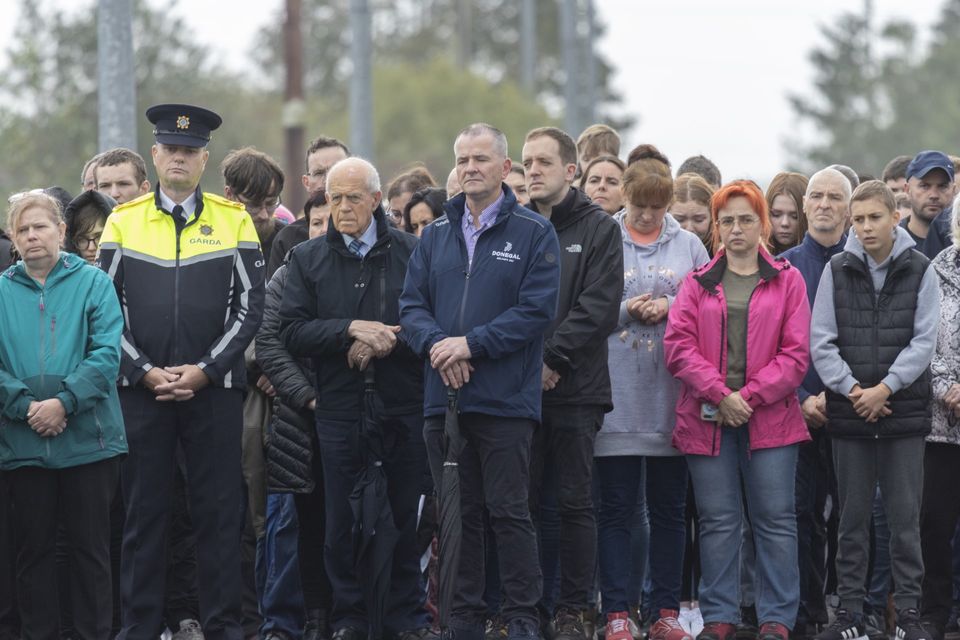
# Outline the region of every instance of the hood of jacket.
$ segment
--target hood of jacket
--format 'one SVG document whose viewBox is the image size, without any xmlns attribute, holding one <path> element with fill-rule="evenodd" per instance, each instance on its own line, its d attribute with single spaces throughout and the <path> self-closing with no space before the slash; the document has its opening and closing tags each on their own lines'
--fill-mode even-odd
<svg viewBox="0 0 960 640">
<path fill-rule="evenodd" d="M 551 222 L 558 233 L 564 229 L 576 223 L 591 212 L 602 211 L 602 208 L 597 205 L 584 193 L 580 190 L 571 186 L 563 200 L 552 209 L 550 218 Z M 528 208 L 540 214 L 540 212 L 535 203 L 531 202 Z"/>
<path fill-rule="evenodd" d="M 63 215 L 66 226 L 66 233 L 64 248 L 69 252 L 78 254 L 79 250 L 75 245 L 73 239 L 76 235 L 78 230 L 77 214 L 88 207 L 94 208 L 105 221 L 117 204 L 114 199 L 95 190 L 88 190 L 75 197 L 64 209 Z"/>
<path fill-rule="evenodd" d="M 721 248 L 709 263 L 693 272 L 693 278 L 710 293 L 716 293 L 717 287 L 722 280 L 727 265 L 727 261 L 725 248 Z M 788 261 L 783 258 L 774 258 L 762 245 L 759 249 L 759 273 L 761 281 L 769 281 L 776 277 L 783 271 L 792 267 Z"/>
<path fill-rule="evenodd" d="M 916 248 L 916 243 L 910 235 L 908 231 L 901 226 L 897 225 L 894 229 L 895 238 L 893 247 L 887 259 L 882 262 L 871 267 L 873 269 L 883 266 L 889 261 L 891 262 L 907 251 Z M 853 229 L 848 233 L 844 250 L 851 253 L 864 260 L 864 264 L 868 264 L 864 257 L 866 250 Z"/>
</svg>

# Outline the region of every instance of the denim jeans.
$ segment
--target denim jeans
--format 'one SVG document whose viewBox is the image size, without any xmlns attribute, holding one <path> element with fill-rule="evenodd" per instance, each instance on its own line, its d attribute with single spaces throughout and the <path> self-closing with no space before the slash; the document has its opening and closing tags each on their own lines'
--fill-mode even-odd
<svg viewBox="0 0 960 640">
<path fill-rule="evenodd" d="M 304 602 L 301 586 L 297 548 L 298 542 L 298 522 L 293 493 L 267 494 L 265 521 L 265 535 L 257 541 L 256 575 L 260 606 L 263 623 L 260 629 L 261 637 L 265 637 L 269 631 L 280 631 L 293 640 L 301 635 L 305 622 Z"/>
<path fill-rule="evenodd" d="M 630 605 L 640 605 L 643 620 L 649 620 L 652 584 L 650 579 L 649 562 L 651 529 L 646 499 L 646 481 L 647 465 L 644 463 L 640 478 L 636 501 L 630 523 L 630 572 L 627 590 L 627 600 Z M 600 502 L 598 485 L 595 500 L 596 509 L 599 513 Z M 594 484 L 599 485 L 599 477 Z"/>
<path fill-rule="evenodd" d="M 625 553 L 631 546 L 630 527 L 645 462 L 647 470 L 645 490 L 650 521 L 649 568 L 651 591 L 648 605 L 654 617 L 658 617 L 660 609 L 678 609 L 683 565 L 685 500 L 687 484 L 686 463 L 682 457 L 615 456 L 597 458 L 601 500 L 599 535 L 600 581 L 604 614 L 628 610 L 628 581 L 632 571 L 631 562 L 625 560 Z"/>
<path fill-rule="evenodd" d="M 740 621 L 740 549 L 742 538 L 743 496 L 745 495 L 753 529 L 756 554 L 756 608 L 760 623 L 777 622 L 793 629 L 799 602 L 799 582 L 795 506 L 795 478 L 797 445 L 749 451 L 749 429 L 724 427 L 721 431 L 720 451 L 717 456 L 688 455 L 687 460 L 694 486 L 700 522 L 700 543 L 702 574 L 700 585 L 700 608 L 705 622 L 736 623 Z"/>
</svg>

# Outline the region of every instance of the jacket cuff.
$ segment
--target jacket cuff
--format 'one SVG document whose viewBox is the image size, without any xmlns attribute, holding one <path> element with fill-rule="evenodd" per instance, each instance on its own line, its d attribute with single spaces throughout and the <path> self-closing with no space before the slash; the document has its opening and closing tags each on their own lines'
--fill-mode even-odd
<svg viewBox="0 0 960 640">
<path fill-rule="evenodd" d="M 896 375 L 892 373 L 887 373 L 889 374 L 882 379 L 881 383 L 885 384 L 890 390 L 892 395 L 896 393 L 901 390 L 904 386 Z"/>
<path fill-rule="evenodd" d="M 75 413 L 77 408 L 77 403 L 76 398 L 73 393 L 67 390 L 63 390 L 56 394 L 54 397 L 60 401 L 64 408 L 66 415 L 71 415 Z"/>
<path fill-rule="evenodd" d="M 750 408 L 755 408 L 751 400 L 753 398 L 753 394 L 749 390 L 748 386 L 744 385 L 739 391 L 741 397 L 746 403 L 752 407 Z"/>
<path fill-rule="evenodd" d="M 486 351 L 477 339 L 475 335 L 472 332 L 466 336 L 467 344 L 472 358 L 479 358 L 486 355 Z"/>
<path fill-rule="evenodd" d="M 560 354 L 554 349 L 546 346 L 544 349 L 543 361 L 549 368 L 563 375 L 567 375 L 571 368 L 571 364 L 568 358 L 565 357 Z"/>
</svg>

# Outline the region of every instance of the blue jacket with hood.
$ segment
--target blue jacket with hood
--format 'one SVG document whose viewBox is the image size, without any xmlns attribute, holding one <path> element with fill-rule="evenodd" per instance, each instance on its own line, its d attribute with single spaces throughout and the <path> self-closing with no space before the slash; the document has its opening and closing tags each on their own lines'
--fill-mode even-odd
<svg viewBox="0 0 960 640">
<path fill-rule="evenodd" d="M 519 205 L 511 189 L 502 184 L 504 197 L 495 221 L 478 239 L 470 266 L 461 225 L 465 207 L 464 193 L 445 203 L 445 214 L 426 227 L 409 261 L 399 310 L 405 341 L 427 360 L 425 367 L 424 407 L 426 416 L 442 415 L 446 407 L 446 391 L 438 373 L 429 364 L 429 351 L 434 344 L 449 336 L 465 336 L 472 355 L 471 363 L 474 368 L 469 381 L 459 392 L 459 411 L 540 420 L 543 336 L 556 314 L 560 278 L 559 243 L 552 225 L 544 218 Z"/>
</svg>

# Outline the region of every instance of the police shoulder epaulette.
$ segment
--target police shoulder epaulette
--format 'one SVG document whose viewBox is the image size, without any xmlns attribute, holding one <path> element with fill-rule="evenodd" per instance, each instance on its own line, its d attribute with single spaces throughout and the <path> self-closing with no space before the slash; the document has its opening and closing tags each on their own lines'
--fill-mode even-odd
<svg viewBox="0 0 960 640">
<path fill-rule="evenodd" d="M 151 191 L 134 199 L 118 205 L 112 210 L 115 212 L 119 212 L 131 208 L 140 204 L 147 200 L 152 200 L 155 192 Z"/>
<path fill-rule="evenodd" d="M 208 192 L 204 192 L 202 196 L 220 205 L 227 206 L 245 212 L 245 208 L 243 204 L 234 200 L 230 200 L 223 196 Z"/>
</svg>

